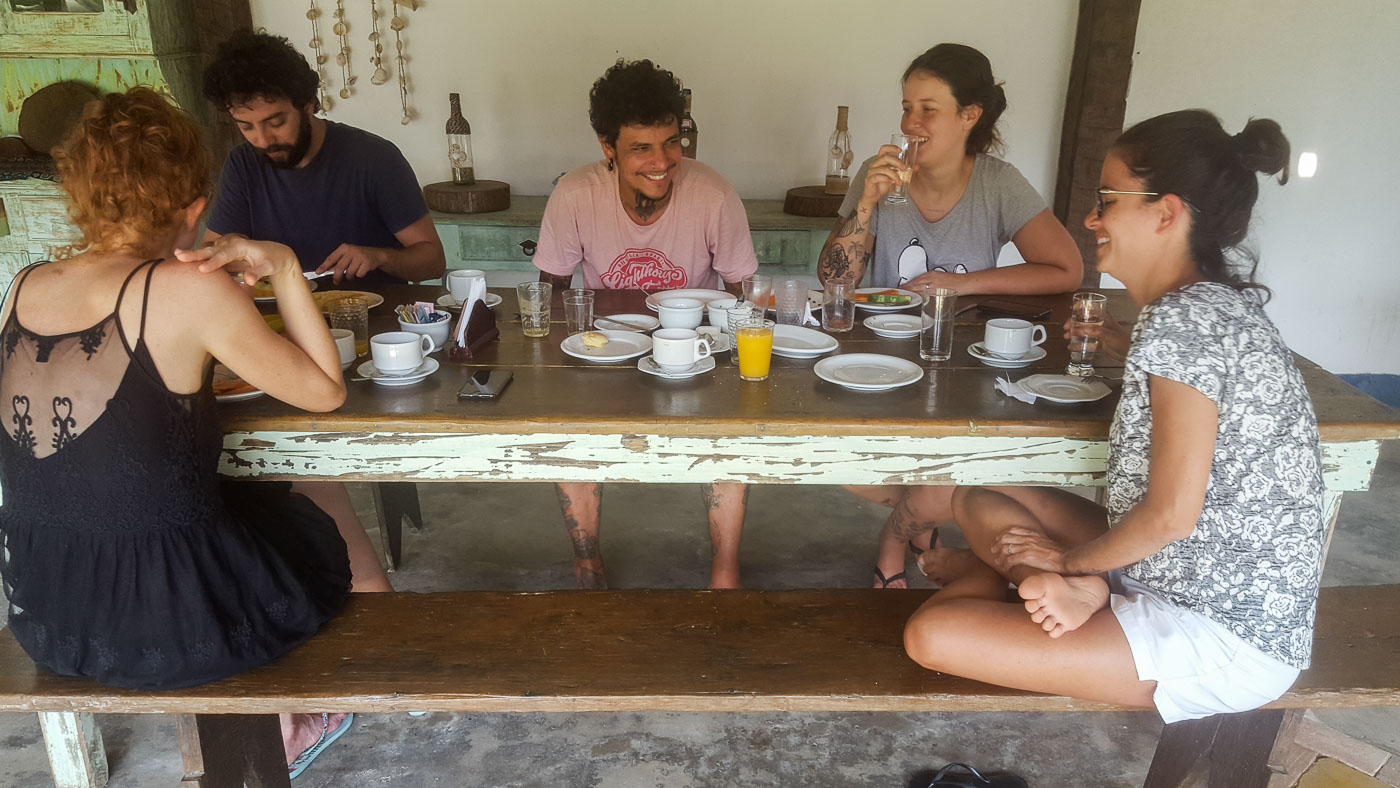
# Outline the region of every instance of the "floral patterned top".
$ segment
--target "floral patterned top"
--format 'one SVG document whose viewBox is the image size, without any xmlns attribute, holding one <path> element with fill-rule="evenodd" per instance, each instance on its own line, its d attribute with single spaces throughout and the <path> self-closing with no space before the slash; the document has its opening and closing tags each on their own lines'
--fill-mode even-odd
<svg viewBox="0 0 1400 788">
<path fill-rule="evenodd" d="M 1110 433 L 1108 513 L 1110 526 L 1116 526 L 1145 495 L 1150 471 L 1152 415 L 1148 376 L 1154 375 L 1184 383 L 1208 396 L 1219 408 L 1219 427 L 1203 510 L 1191 535 L 1124 569 L 1127 575 L 1155 589 L 1180 607 L 1208 616 L 1270 656 L 1298 669 L 1308 668 L 1321 569 L 1323 528 L 1320 442 L 1313 406 L 1288 348 L 1255 297 L 1220 283 L 1195 283 L 1166 294 L 1141 310 L 1125 366 L 1122 395 Z"/>
</svg>

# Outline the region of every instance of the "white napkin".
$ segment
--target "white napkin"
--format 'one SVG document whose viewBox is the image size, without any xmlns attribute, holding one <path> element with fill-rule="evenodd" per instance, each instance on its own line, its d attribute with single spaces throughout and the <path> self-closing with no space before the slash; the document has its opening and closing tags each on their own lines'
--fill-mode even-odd
<svg viewBox="0 0 1400 788">
<path fill-rule="evenodd" d="M 1037 398 L 1036 395 L 1024 389 L 1019 383 L 1011 381 L 1008 377 L 1004 378 L 995 378 L 994 385 L 997 390 L 1008 396 L 1029 404 L 1033 404 Z"/>
<path fill-rule="evenodd" d="M 806 325 L 816 326 L 820 326 L 820 321 L 815 318 L 812 313 L 811 304 L 810 300 L 804 301 L 804 310 L 801 325 L 808 326 Z"/>
<path fill-rule="evenodd" d="M 459 320 L 455 340 L 457 345 L 464 347 L 466 346 L 465 332 L 469 317 L 477 301 L 483 301 L 486 294 L 486 285 L 485 278 L 480 276 L 471 278 L 467 297 L 463 300 L 461 316 Z"/>
</svg>

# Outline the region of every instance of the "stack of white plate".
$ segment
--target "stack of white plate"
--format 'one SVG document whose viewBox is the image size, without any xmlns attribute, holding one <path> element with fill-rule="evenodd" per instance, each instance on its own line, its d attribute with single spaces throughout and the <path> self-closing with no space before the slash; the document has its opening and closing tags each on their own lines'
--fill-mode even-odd
<svg viewBox="0 0 1400 788">
<path fill-rule="evenodd" d="M 773 354 L 778 356 L 801 359 L 814 358 L 837 349 L 839 345 L 836 339 L 820 331 L 800 326 L 782 324 L 774 326 Z"/>
</svg>

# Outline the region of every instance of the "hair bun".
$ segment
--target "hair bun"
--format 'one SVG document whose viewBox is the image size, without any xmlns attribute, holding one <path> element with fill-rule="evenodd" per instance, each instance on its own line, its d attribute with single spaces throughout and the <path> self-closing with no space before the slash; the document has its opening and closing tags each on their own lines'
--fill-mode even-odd
<svg viewBox="0 0 1400 788">
<path fill-rule="evenodd" d="M 1279 183 L 1287 183 L 1291 156 L 1290 146 L 1278 123 L 1271 119 L 1263 118 L 1251 118 L 1243 129 L 1231 138 L 1231 147 L 1245 169 L 1270 175 L 1280 172 Z"/>
</svg>

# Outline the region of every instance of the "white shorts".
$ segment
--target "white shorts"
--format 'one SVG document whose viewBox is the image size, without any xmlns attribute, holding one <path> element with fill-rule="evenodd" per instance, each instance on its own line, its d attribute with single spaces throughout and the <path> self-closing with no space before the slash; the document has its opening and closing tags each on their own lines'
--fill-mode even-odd
<svg viewBox="0 0 1400 788">
<path fill-rule="evenodd" d="M 1124 575 L 1121 571 L 1109 572 L 1110 606 L 1129 642 L 1139 679 L 1158 682 L 1152 699 L 1165 723 L 1255 709 L 1282 696 L 1294 682 L 1300 671 L 1268 655 L 1203 614 L 1185 610 L 1170 603 L 1156 591 Z"/>
</svg>

